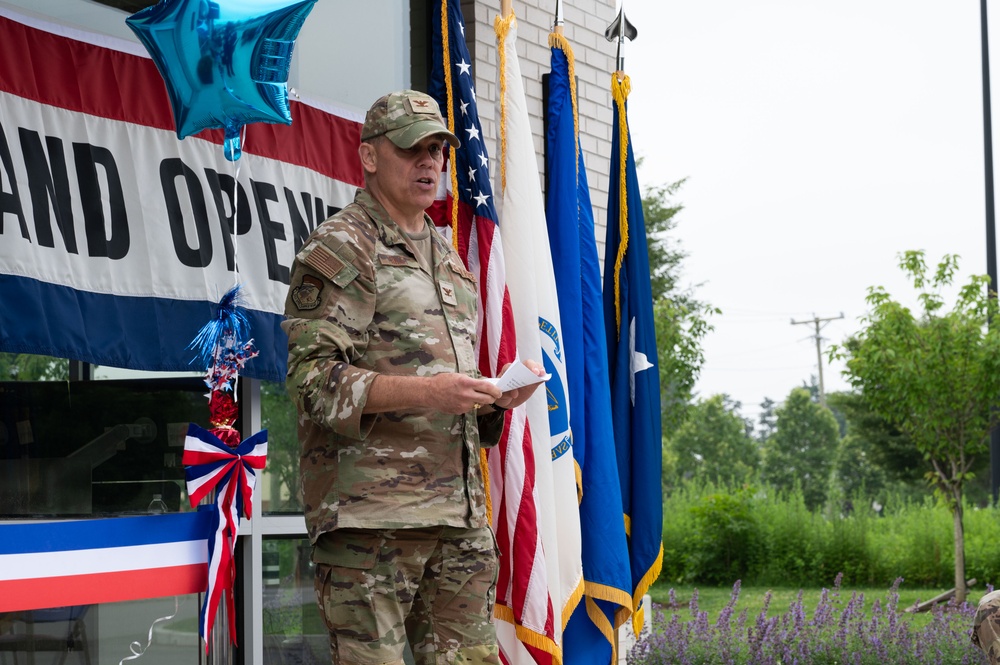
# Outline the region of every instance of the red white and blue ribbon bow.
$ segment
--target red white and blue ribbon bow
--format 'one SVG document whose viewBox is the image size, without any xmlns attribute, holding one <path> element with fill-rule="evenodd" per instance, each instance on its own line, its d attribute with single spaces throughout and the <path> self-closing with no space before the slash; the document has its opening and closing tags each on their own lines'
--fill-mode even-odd
<svg viewBox="0 0 1000 665">
<path fill-rule="evenodd" d="M 241 516 L 252 517 L 253 494 L 256 482 L 256 471 L 265 468 L 267 451 L 267 430 L 263 430 L 243 441 L 234 450 L 209 431 L 190 422 L 181 461 L 184 465 L 188 492 L 192 507 L 196 506 L 214 490 L 217 519 L 214 531 L 209 539 L 208 588 L 201 611 L 199 630 L 207 648 L 207 636 L 211 634 L 218 606 L 224 592 L 227 599 L 231 643 L 236 644 L 235 611 L 233 592 L 235 573 L 234 551 Z"/>
</svg>

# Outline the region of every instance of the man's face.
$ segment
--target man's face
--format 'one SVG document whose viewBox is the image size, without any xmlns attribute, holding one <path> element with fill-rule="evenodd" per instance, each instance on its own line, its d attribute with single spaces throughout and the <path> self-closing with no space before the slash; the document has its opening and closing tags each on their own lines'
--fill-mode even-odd
<svg viewBox="0 0 1000 665">
<path fill-rule="evenodd" d="M 398 148 L 391 140 L 384 138 L 375 142 L 375 172 L 379 189 L 386 199 L 385 203 L 409 218 L 418 217 L 434 203 L 443 163 L 445 139 L 442 135 L 433 135 L 425 138 L 409 149 Z"/>
</svg>

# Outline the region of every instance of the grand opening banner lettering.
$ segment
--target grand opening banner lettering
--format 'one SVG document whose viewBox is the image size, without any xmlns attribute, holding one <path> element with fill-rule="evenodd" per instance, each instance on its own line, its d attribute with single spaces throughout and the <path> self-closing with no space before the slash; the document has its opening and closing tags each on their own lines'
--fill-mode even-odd
<svg viewBox="0 0 1000 665">
<path fill-rule="evenodd" d="M 246 126 L 243 157 L 235 164 L 224 159 L 220 129 L 178 141 L 162 79 L 140 45 L 46 24 L 0 9 L 0 351 L 68 357 L 103 365 L 166 371 L 198 370 L 185 347 L 213 313 L 213 305 L 239 278 L 259 357 L 247 365 L 246 376 L 283 382 L 287 342 L 279 327 L 292 259 L 315 226 L 351 200 L 362 176 L 356 153 L 361 120 L 344 111 L 292 100 L 292 126 L 257 123 Z"/>
</svg>

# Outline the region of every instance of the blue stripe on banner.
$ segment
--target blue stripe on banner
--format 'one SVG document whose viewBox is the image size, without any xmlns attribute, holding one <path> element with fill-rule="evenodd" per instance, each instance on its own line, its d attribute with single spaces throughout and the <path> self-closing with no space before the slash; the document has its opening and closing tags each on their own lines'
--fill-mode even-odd
<svg viewBox="0 0 1000 665">
<path fill-rule="evenodd" d="M 196 439 L 205 444 L 232 454 L 234 452 L 222 443 L 217 436 L 194 423 L 189 423 L 187 437 Z"/>
<path fill-rule="evenodd" d="M 19 276 L 0 274 L 0 291 L 5 305 L 0 309 L 0 351 L 45 355 L 78 360 L 94 364 L 150 371 L 202 371 L 206 368 L 190 364 L 195 352 L 187 347 L 203 325 L 214 316 L 216 303 L 151 297 L 137 297 L 93 293 Z M 263 380 L 284 382 L 287 364 L 287 337 L 280 327 L 283 316 L 257 310 L 246 309 L 250 334 L 260 355 L 248 362 L 241 371 L 241 375 Z"/>
<path fill-rule="evenodd" d="M 205 510 L 200 509 L 196 512 L 132 517 L 35 523 L 9 523 L 0 525 L 0 555 L 67 551 L 158 544 L 196 540 L 207 540 L 214 526 L 215 506 L 207 506 Z"/>
</svg>

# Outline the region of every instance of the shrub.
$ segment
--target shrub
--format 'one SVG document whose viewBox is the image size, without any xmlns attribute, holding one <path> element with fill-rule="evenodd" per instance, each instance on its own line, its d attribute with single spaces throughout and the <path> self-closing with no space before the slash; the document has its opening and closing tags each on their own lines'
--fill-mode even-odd
<svg viewBox="0 0 1000 665">
<path fill-rule="evenodd" d="M 687 563 L 685 577 L 695 582 L 725 585 L 754 571 L 759 570 L 763 543 L 761 530 L 757 524 L 752 504 L 752 490 L 740 489 L 733 493 L 718 493 L 709 495 L 690 509 L 693 517 L 693 536 L 688 545 Z"/>
<path fill-rule="evenodd" d="M 800 491 L 777 492 L 773 488 L 747 485 L 732 488 L 690 481 L 674 489 L 664 500 L 664 558 L 660 584 L 698 583 L 728 586 L 737 578 L 754 585 L 817 587 L 817 582 L 842 572 L 849 585 L 888 586 L 896 577 L 904 577 L 912 586 L 951 588 L 954 582 L 953 529 L 951 513 L 943 503 L 929 496 L 917 502 L 900 496 L 887 496 L 881 516 L 859 500 L 854 511 L 809 512 Z M 979 585 L 1000 582 L 1000 509 L 965 507 L 966 577 L 976 578 Z"/>
<path fill-rule="evenodd" d="M 822 554 L 824 524 L 822 518 L 807 509 L 801 492 L 797 490 L 785 493 L 772 490 L 760 490 L 756 496 L 755 507 L 760 516 L 757 523 L 761 525 L 766 551 L 765 562 L 758 574 L 741 578 L 753 584 L 784 585 L 790 580 L 810 579 L 816 572 L 818 561 Z M 829 575 L 818 579 L 830 579 Z"/>
</svg>

